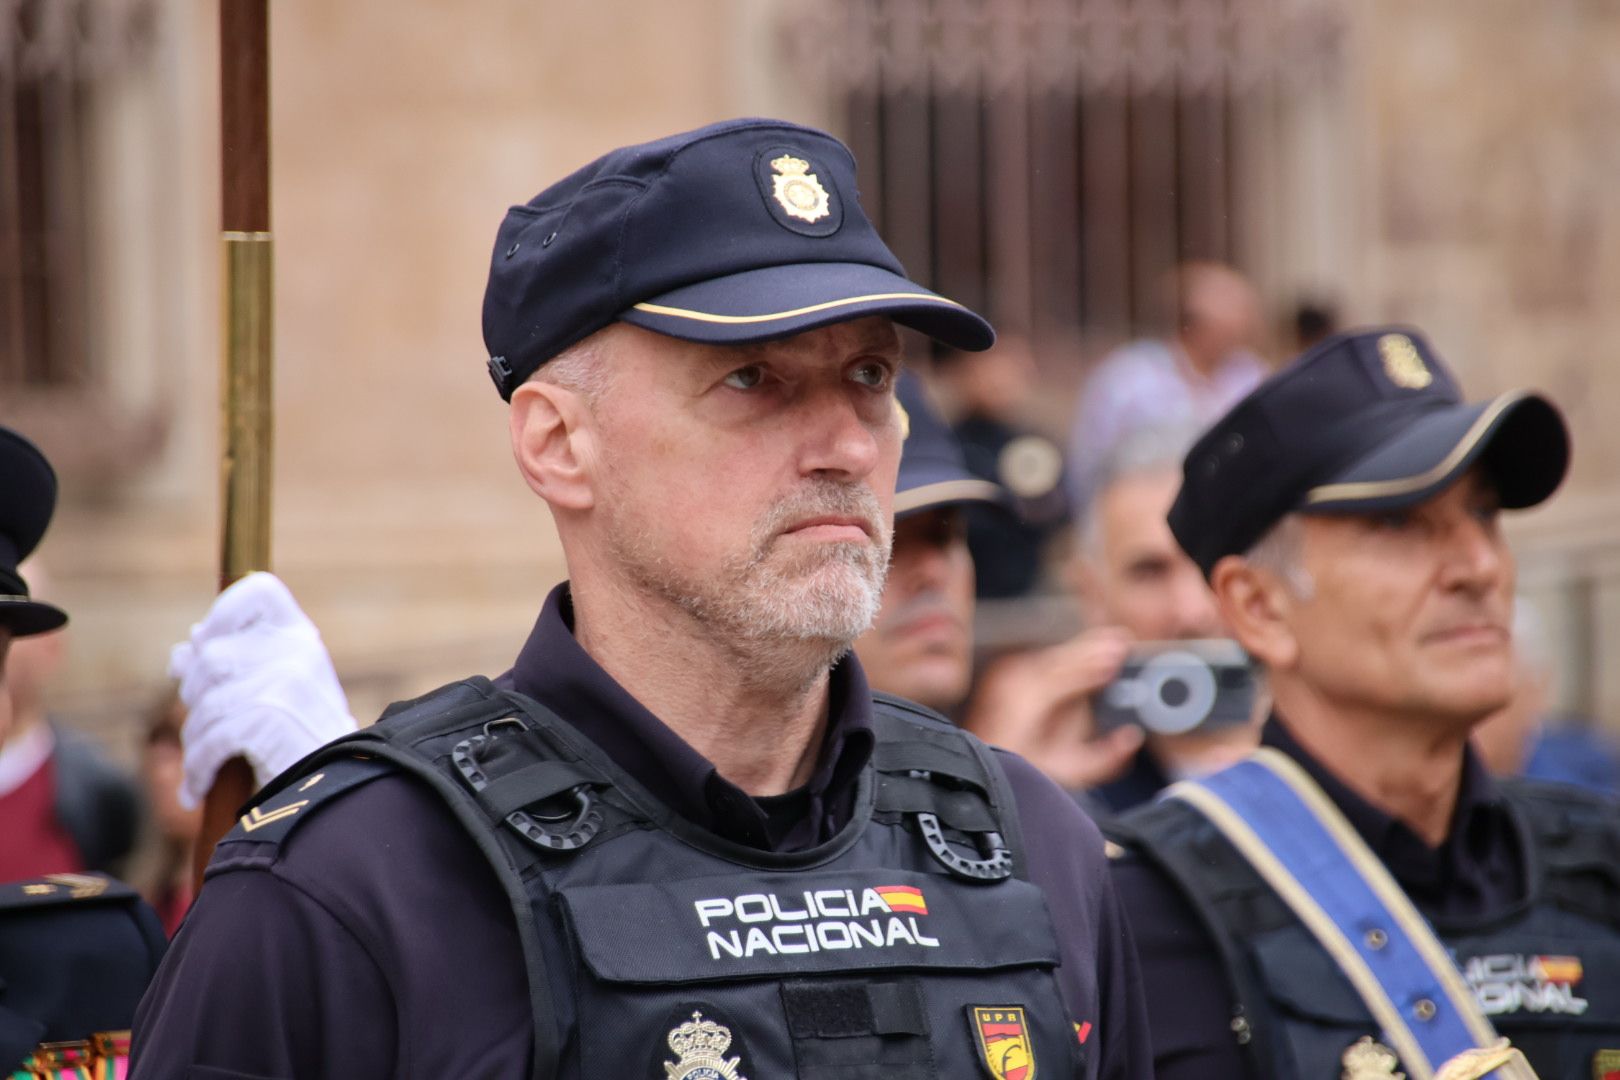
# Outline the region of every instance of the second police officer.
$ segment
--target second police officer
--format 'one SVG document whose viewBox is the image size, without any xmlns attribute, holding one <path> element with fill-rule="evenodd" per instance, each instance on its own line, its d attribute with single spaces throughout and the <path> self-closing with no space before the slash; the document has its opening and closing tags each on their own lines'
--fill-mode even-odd
<svg viewBox="0 0 1620 1080">
<path fill-rule="evenodd" d="M 1209 779 L 1176 785 L 1166 799 L 1123 818 L 1112 866 L 1141 951 L 1158 1076 L 1167 1080 L 1218 1077 L 1507 1077 L 1578 1078 L 1620 1076 L 1620 878 L 1620 813 L 1615 804 L 1566 789 L 1492 782 L 1468 744 L 1470 730 L 1512 694 L 1514 560 L 1499 526 L 1499 511 L 1539 504 L 1560 484 L 1569 458 L 1565 423 L 1547 399 L 1524 391 L 1466 404 L 1452 376 L 1417 332 L 1392 327 L 1330 338 L 1273 376 L 1216 423 L 1186 457 L 1184 482 L 1168 518 L 1176 537 L 1209 579 L 1227 626 L 1266 671 L 1275 706 L 1256 756 Z"/>
</svg>

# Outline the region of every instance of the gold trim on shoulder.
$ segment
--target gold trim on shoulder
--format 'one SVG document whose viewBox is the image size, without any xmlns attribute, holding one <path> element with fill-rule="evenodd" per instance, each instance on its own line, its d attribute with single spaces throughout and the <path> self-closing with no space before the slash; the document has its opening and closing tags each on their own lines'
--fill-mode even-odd
<svg viewBox="0 0 1620 1080">
<path fill-rule="evenodd" d="M 262 827 L 295 815 L 309 803 L 307 799 L 296 802 L 267 812 L 259 807 L 253 807 L 248 813 L 241 816 L 240 823 L 245 832 L 252 832 Z"/>
<path fill-rule="evenodd" d="M 47 874 L 45 880 L 70 889 L 72 899 L 85 899 L 99 896 L 107 890 L 109 883 L 108 879 L 90 874 L 68 873 Z"/>
<path fill-rule="evenodd" d="M 1307 506 L 1333 501 L 1346 501 L 1404 495 L 1424 489 L 1445 477 L 1470 452 L 1500 415 L 1509 407 L 1530 396 L 1528 391 L 1512 391 L 1495 398 L 1441 462 L 1419 475 L 1382 481 L 1353 482 L 1323 485 L 1310 490 L 1304 499 Z"/>
</svg>

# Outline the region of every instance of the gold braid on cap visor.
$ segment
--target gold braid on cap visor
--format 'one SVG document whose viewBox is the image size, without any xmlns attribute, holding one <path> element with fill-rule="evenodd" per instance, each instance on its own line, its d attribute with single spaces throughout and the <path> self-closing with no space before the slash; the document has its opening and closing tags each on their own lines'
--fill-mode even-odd
<svg viewBox="0 0 1620 1080">
<path fill-rule="evenodd" d="M 899 492 L 895 495 L 893 509 L 896 514 L 904 513 L 934 505 L 970 501 L 999 502 L 1000 490 L 992 481 L 965 479 L 924 485 Z"/>
<path fill-rule="evenodd" d="M 632 310 L 705 322 L 731 324 L 759 323 L 800 316 L 837 308 L 877 301 L 910 300 L 935 303 L 958 308 L 963 306 L 955 301 L 928 293 L 899 292 L 874 294 L 846 298 L 774 313 L 751 315 L 724 315 L 643 302 L 633 305 Z"/>
<path fill-rule="evenodd" d="M 1419 475 L 1380 481 L 1350 482 L 1324 485 L 1312 489 L 1306 494 L 1305 505 L 1312 505 L 1332 501 L 1353 501 L 1403 495 L 1422 490 L 1442 480 L 1471 452 L 1497 419 L 1508 408 L 1531 395 L 1526 391 L 1514 391 L 1499 396 L 1481 414 L 1454 447 L 1439 463 Z"/>
</svg>

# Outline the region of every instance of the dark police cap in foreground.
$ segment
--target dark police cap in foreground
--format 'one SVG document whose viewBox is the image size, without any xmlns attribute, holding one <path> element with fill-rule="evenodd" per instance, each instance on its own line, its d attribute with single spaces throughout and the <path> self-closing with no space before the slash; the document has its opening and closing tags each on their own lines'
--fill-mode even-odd
<svg viewBox="0 0 1620 1080">
<path fill-rule="evenodd" d="M 894 507 L 897 519 L 922 511 L 972 503 L 988 503 L 1007 508 L 1007 493 L 998 485 L 975 476 L 967 469 L 958 440 L 928 398 L 925 386 L 915 374 L 905 370 L 898 381 L 896 394 L 905 433 L 896 487 Z"/>
<path fill-rule="evenodd" d="M 1183 483 L 1168 517 L 1176 539 L 1208 577 L 1221 557 L 1245 552 L 1287 513 L 1325 514 L 1378 512 L 1418 504 L 1444 490 L 1478 462 L 1492 479 L 1504 508 L 1527 508 L 1548 498 L 1563 479 L 1569 460 L 1569 439 L 1562 416 L 1550 401 L 1529 391 L 1513 391 L 1483 402 L 1465 403 L 1453 377 L 1419 332 L 1394 326 L 1329 337 L 1262 383 L 1200 438 L 1186 457 Z"/>
<path fill-rule="evenodd" d="M 0 426 L 0 626 L 16 636 L 28 636 L 60 628 L 68 621 L 66 613 L 53 605 L 32 600 L 17 567 L 38 545 L 53 514 L 57 491 L 56 474 L 44 456 L 33 443 L 13 431 Z"/>
<path fill-rule="evenodd" d="M 914 284 L 868 220 L 859 202 L 853 157 L 844 145 L 824 132 L 780 121 L 744 118 L 613 151 L 509 211 L 498 231 L 483 309 L 483 331 L 492 375 L 504 399 L 549 358 L 620 319 L 672 337 L 721 345 L 761 342 L 868 315 L 884 315 L 958 349 L 983 350 L 995 340 L 990 324 L 969 309 Z"/>
</svg>

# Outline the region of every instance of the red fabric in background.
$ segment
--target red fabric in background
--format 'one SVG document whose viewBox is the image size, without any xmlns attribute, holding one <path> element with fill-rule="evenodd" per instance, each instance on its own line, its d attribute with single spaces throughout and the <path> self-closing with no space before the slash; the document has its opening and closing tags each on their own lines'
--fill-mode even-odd
<svg viewBox="0 0 1620 1080">
<path fill-rule="evenodd" d="M 0 797 L 0 821 L 5 825 L 0 831 L 0 883 L 54 874 L 80 872 L 86 869 L 80 850 L 55 815 L 54 807 L 56 786 L 54 762 L 48 759 L 39 769 L 14 791 Z"/>
</svg>

